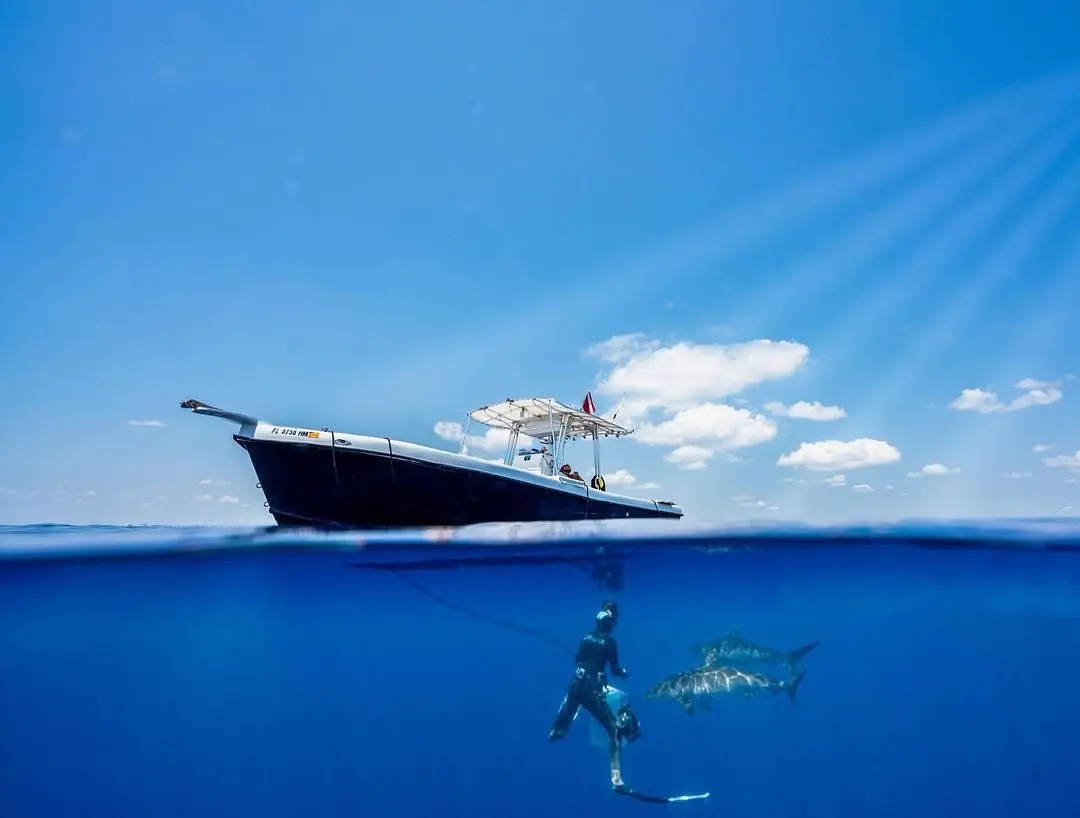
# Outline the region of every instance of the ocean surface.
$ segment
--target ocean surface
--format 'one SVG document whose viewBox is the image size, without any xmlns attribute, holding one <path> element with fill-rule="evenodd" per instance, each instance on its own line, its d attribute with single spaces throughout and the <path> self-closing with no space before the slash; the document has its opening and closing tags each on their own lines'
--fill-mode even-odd
<svg viewBox="0 0 1080 818">
<path fill-rule="evenodd" d="M 1072 519 L 981 524 L 717 529 L 668 522 L 493 526 L 375 534 L 190 528 L 0 527 L 0 814 L 3 818 L 285 816 L 491 816 L 525 818 L 670 814 L 791 818 L 1077 817 L 1080 808 L 1080 526 Z M 641 791 L 662 796 L 708 791 L 709 800 L 655 806 L 612 793 L 603 744 L 584 710 L 562 742 L 548 744 L 548 730 L 572 674 L 572 652 L 605 599 L 617 600 L 621 616 L 615 634 L 629 677 L 617 682 L 641 721 L 642 736 L 622 750 L 625 782 Z M 804 674 L 795 694 L 723 694 L 690 715 L 673 699 L 645 699 L 644 692 L 667 676 L 701 664 L 690 646 L 735 630 L 746 640 L 784 652 L 818 641 L 796 666 Z M 750 668 L 778 680 L 791 678 L 788 667 L 763 662 Z"/>
</svg>

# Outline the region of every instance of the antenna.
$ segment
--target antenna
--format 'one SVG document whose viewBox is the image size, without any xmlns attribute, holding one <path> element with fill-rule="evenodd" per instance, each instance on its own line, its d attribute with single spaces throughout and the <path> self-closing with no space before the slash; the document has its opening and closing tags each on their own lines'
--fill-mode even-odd
<svg viewBox="0 0 1080 818">
<path fill-rule="evenodd" d="M 624 391 L 624 394 L 621 400 L 612 416 L 612 421 L 614 421 L 618 413 L 621 409 L 625 401 L 627 395 Z"/>
</svg>

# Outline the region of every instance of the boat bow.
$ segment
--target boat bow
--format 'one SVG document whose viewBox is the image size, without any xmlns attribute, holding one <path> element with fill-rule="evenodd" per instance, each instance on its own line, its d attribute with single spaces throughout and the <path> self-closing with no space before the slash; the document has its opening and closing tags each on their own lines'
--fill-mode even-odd
<svg viewBox="0 0 1080 818">
<path fill-rule="evenodd" d="M 236 422 L 242 426 L 246 425 L 257 426 L 259 422 L 258 418 L 218 408 L 204 403 L 195 399 L 188 399 L 180 403 L 180 408 L 188 409 L 197 414 L 212 416 Z"/>
</svg>

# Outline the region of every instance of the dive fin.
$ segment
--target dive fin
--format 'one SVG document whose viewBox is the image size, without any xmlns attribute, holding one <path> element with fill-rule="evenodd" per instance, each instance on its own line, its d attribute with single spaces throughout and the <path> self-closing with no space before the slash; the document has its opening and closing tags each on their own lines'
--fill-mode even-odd
<svg viewBox="0 0 1080 818">
<path fill-rule="evenodd" d="M 650 795 L 636 791 L 625 785 L 612 787 L 615 793 L 625 795 L 648 803 L 665 804 L 697 800 L 703 800 L 709 798 L 710 793 L 688 794 L 665 797 Z"/>
<path fill-rule="evenodd" d="M 816 640 L 789 652 L 787 656 L 786 663 L 789 673 L 794 674 L 796 664 L 812 650 L 820 644 L 820 640 Z"/>
</svg>

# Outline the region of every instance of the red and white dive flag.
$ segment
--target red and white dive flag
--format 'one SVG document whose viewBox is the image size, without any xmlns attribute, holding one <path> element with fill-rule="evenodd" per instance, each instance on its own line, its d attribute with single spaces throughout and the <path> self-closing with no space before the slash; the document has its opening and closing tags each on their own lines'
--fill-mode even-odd
<svg viewBox="0 0 1080 818">
<path fill-rule="evenodd" d="M 595 414 L 595 406 L 592 398 L 590 389 L 587 393 L 583 401 L 581 408 L 583 412 L 590 414 Z"/>
</svg>

